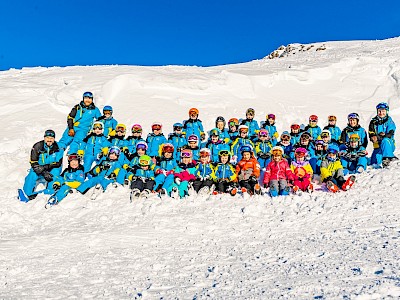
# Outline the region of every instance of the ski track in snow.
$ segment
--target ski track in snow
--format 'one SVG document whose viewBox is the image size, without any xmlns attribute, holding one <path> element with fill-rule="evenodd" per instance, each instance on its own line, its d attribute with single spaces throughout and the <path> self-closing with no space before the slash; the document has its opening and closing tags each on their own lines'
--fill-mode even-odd
<svg viewBox="0 0 400 300">
<path fill-rule="evenodd" d="M 277 115 L 279 133 L 287 129 L 292 122 L 305 123 L 309 114 L 318 113 L 324 126 L 327 114 L 338 114 L 340 128 L 344 128 L 346 114 L 358 111 L 365 127 L 373 114 L 376 103 L 388 99 L 391 105 L 390 114 L 399 126 L 398 58 L 400 53 L 400 38 L 383 41 L 338 42 L 326 43 L 327 50 L 317 55 L 310 53 L 274 60 L 261 60 L 243 64 L 207 68 L 185 67 L 130 67 L 124 66 L 37 68 L 0 72 L 0 94 L 3 107 L 1 115 L 7 127 L 1 137 L 0 156 L 0 175 L 2 179 L 0 190 L 0 298 L 59 299 L 71 298 L 148 299 L 398 299 L 400 295 L 400 253 L 399 186 L 400 162 L 394 162 L 389 169 L 368 171 L 358 176 L 353 189 L 345 193 L 332 194 L 317 189 L 314 193 L 273 198 L 265 196 L 249 197 L 190 197 L 184 200 L 162 199 L 154 196 L 129 203 L 129 190 L 111 188 L 94 200 L 76 193 L 69 196 L 55 208 L 43 209 L 48 197 L 41 195 L 28 204 L 16 200 L 16 189 L 22 185 L 27 171 L 30 148 L 48 127 L 54 128 L 59 138 L 65 128 L 66 114 L 86 90 L 95 91 L 97 106 L 113 105 L 116 119 L 130 125 L 139 122 L 147 129 L 154 120 L 161 120 L 167 133 L 175 121 L 185 119 L 188 107 L 197 106 L 206 129 L 211 129 L 216 115 L 241 117 L 247 107 L 255 107 L 257 120 L 270 111 Z M 135 109 L 141 102 L 141 112 Z"/>
</svg>

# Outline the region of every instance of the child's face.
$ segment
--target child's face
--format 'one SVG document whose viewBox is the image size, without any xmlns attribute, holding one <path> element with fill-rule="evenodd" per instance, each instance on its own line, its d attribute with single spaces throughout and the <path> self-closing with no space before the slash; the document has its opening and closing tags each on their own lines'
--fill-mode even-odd
<svg viewBox="0 0 400 300">
<path fill-rule="evenodd" d="M 247 136 L 247 131 L 242 130 L 241 132 L 240 130 L 240 137 L 242 138 L 246 138 Z"/>
<path fill-rule="evenodd" d="M 274 161 L 278 162 L 282 160 L 282 157 L 279 153 L 279 155 L 274 155 L 273 158 Z"/>
<path fill-rule="evenodd" d="M 218 142 L 218 137 L 213 135 L 212 137 L 211 135 L 211 141 L 214 143 Z"/>
<path fill-rule="evenodd" d="M 323 149 L 323 145 L 318 144 L 315 146 L 317 151 L 322 151 Z"/>
<path fill-rule="evenodd" d="M 353 148 L 357 148 L 358 146 L 358 141 L 350 141 L 350 147 Z"/>
<path fill-rule="evenodd" d="M 106 118 L 107 119 L 111 118 L 112 114 L 112 112 L 110 111 L 104 111 L 104 115 Z"/>
<path fill-rule="evenodd" d="M 254 115 L 250 113 L 247 113 L 246 116 L 247 119 L 252 120 L 254 117 Z"/>
<path fill-rule="evenodd" d="M 330 139 L 328 135 L 325 135 L 321 136 L 322 140 L 326 143 L 327 143 L 331 140 Z"/>
<path fill-rule="evenodd" d="M 197 117 L 198 117 L 196 113 L 191 113 L 190 115 L 190 119 L 194 119 L 192 120 L 197 119 Z"/>
<path fill-rule="evenodd" d="M 188 142 L 189 147 L 192 148 L 196 148 L 197 147 L 197 143 L 195 142 L 189 141 L 191 142 Z"/>
<path fill-rule="evenodd" d="M 328 119 L 329 125 L 335 125 L 336 124 L 336 120 L 332 119 L 330 119 L 329 121 Z"/>
<path fill-rule="evenodd" d="M 94 128 L 94 133 L 97 135 L 99 135 L 103 133 L 103 128 L 97 127 Z"/>
<path fill-rule="evenodd" d="M 296 160 L 300 162 L 303 162 L 305 158 L 303 155 L 296 155 Z"/>
<path fill-rule="evenodd" d="M 204 156 L 200 157 L 200 159 L 201 163 L 205 164 L 209 162 L 209 156 Z"/>
<path fill-rule="evenodd" d="M 155 135 L 160 135 L 162 133 L 161 129 L 154 129 L 152 130 Z"/>
<path fill-rule="evenodd" d="M 79 166 L 79 161 L 76 159 L 72 160 L 69 162 L 70 167 L 74 169 L 78 168 Z"/>
<path fill-rule="evenodd" d="M 184 164 L 189 164 L 191 161 L 191 157 L 184 157 L 183 156 L 182 161 Z"/>
<path fill-rule="evenodd" d="M 222 156 L 221 157 L 221 163 L 226 164 L 228 161 L 229 157 L 225 155 L 224 155 Z"/>
<path fill-rule="evenodd" d="M 316 120 L 309 120 L 309 124 L 312 128 L 313 127 L 317 126 L 318 121 Z"/>
<path fill-rule="evenodd" d="M 291 129 L 291 132 L 295 134 L 299 133 L 299 129 Z"/>
<path fill-rule="evenodd" d="M 355 127 L 356 126 L 358 122 L 357 119 L 349 119 L 348 121 L 350 126 L 353 127 Z"/>
<path fill-rule="evenodd" d="M 182 132 L 182 128 L 178 127 L 176 129 L 175 127 L 174 133 L 179 134 L 183 133 Z"/>
<path fill-rule="evenodd" d="M 143 149 L 137 149 L 137 153 L 140 157 L 141 156 L 145 154 L 145 150 Z"/>
<path fill-rule="evenodd" d="M 148 170 L 149 168 L 149 166 L 147 165 L 141 165 L 141 169 L 144 170 Z"/>
<path fill-rule="evenodd" d="M 224 129 L 224 122 L 217 122 L 216 127 L 221 130 Z"/>
<path fill-rule="evenodd" d="M 275 119 L 271 118 L 268 118 L 268 120 L 270 124 L 274 124 L 275 123 Z"/>
<path fill-rule="evenodd" d="M 109 156 L 110 160 L 115 160 L 119 157 L 114 153 L 110 153 Z"/>
<path fill-rule="evenodd" d="M 166 157 L 167 159 L 172 157 L 173 153 L 171 152 L 165 152 L 164 155 L 165 159 Z"/>
<path fill-rule="evenodd" d="M 139 137 L 137 138 L 141 137 L 142 132 L 134 132 L 131 134 L 135 137 Z"/>
<path fill-rule="evenodd" d="M 242 156 L 244 160 L 250 160 L 251 156 L 250 152 L 244 152 Z"/>
<path fill-rule="evenodd" d="M 125 132 L 121 131 L 117 131 L 117 136 L 125 136 Z"/>
<path fill-rule="evenodd" d="M 301 145 L 306 145 L 306 147 L 309 143 L 309 139 L 305 138 L 301 138 L 300 141 Z"/>
<path fill-rule="evenodd" d="M 269 138 L 269 137 L 264 135 L 260 135 L 259 138 L 262 142 L 264 142 L 268 140 Z"/>
<path fill-rule="evenodd" d="M 329 157 L 333 159 L 336 159 L 336 154 L 335 153 L 331 153 L 331 152 L 327 154 L 328 156 Z"/>
</svg>

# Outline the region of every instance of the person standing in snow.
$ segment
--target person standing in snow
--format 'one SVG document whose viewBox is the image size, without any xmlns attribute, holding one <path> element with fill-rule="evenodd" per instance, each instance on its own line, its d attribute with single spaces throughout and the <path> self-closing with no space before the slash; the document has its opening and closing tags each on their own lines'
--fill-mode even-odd
<svg viewBox="0 0 400 300">
<path fill-rule="evenodd" d="M 205 139 L 205 134 L 202 122 L 199 118 L 198 120 L 199 112 L 200 111 L 196 108 L 191 108 L 189 111 L 189 119 L 183 121 L 183 133 L 189 141 L 189 137 L 192 135 L 196 135 L 200 141 L 200 138 L 203 142 Z"/>
<path fill-rule="evenodd" d="M 99 110 L 95 105 L 93 101 L 93 94 L 90 92 L 85 92 L 83 95 L 83 100 L 78 104 L 73 107 L 67 118 L 67 124 L 68 126 L 58 144 L 61 149 L 65 150 L 69 145 L 70 147 L 68 154 L 77 153 L 79 146 L 80 142 L 86 137 L 92 126 L 93 122 L 102 116 Z"/>
</svg>

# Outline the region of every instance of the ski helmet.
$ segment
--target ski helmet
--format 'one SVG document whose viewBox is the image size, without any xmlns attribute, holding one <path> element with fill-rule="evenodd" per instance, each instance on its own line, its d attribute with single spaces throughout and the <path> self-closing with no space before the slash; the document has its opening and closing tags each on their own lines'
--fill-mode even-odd
<svg viewBox="0 0 400 300">
<path fill-rule="evenodd" d="M 92 130 L 94 130 L 98 128 L 102 130 L 103 130 L 103 123 L 99 121 L 95 121 L 97 122 L 94 122 L 92 126 Z"/>
<path fill-rule="evenodd" d="M 317 122 L 318 120 L 318 116 L 316 115 L 312 115 L 309 117 L 309 121 L 312 122 Z"/>
<path fill-rule="evenodd" d="M 358 122 L 360 118 L 358 113 L 350 113 L 347 118 L 348 120 L 352 119 L 356 119 L 357 121 Z"/>
<path fill-rule="evenodd" d="M 216 127 L 218 123 L 219 122 L 223 122 L 224 126 L 226 125 L 226 121 L 225 121 L 224 117 L 220 116 L 218 116 L 215 123 L 216 123 Z"/>
<path fill-rule="evenodd" d="M 103 112 L 104 115 L 106 111 L 107 113 L 107 111 L 111 113 L 112 115 L 113 110 L 111 106 L 107 105 L 105 107 L 104 105 Z"/>
<path fill-rule="evenodd" d="M 246 115 L 249 115 L 247 114 L 254 116 L 255 114 L 255 110 L 252 108 L 248 108 L 246 111 Z"/>
<path fill-rule="evenodd" d="M 260 129 L 259 133 L 258 131 L 258 136 L 260 137 L 264 137 L 268 138 L 270 137 L 269 134 L 268 130 L 264 129 Z"/>
<path fill-rule="evenodd" d="M 215 128 L 211 130 L 209 135 L 211 136 L 209 137 L 216 136 L 219 138 L 220 136 L 220 131 L 216 128 Z"/>
<path fill-rule="evenodd" d="M 54 130 L 50 129 L 49 129 L 45 131 L 44 136 L 45 137 L 51 137 L 55 138 L 55 134 Z"/>
<path fill-rule="evenodd" d="M 156 130 L 161 130 L 162 128 L 162 124 L 159 122 L 154 122 L 151 127 L 153 131 Z"/>
<path fill-rule="evenodd" d="M 151 162 L 151 157 L 147 155 L 143 155 L 139 157 L 139 165 L 142 167 L 146 166 L 150 166 Z"/>
<path fill-rule="evenodd" d="M 189 149 L 182 149 L 181 152 L 180 156 L 182 157 L 180 158 L 191 158 L 192 156 L 192 151 Z"/>
<path fill-rule="evenodd" d="M 202 148 L 199 153 L 200 157 L 209 157 L 211 156 L 211 152 L 210 149 L 206 148 Z"/>
<path fill-rule="evenodd" d="M 118 132 L 120 132 L 125 133 L 126 131 L 126 126 L 123 124 L 117 124 L 115 131 Z"/>
<path fill-rule="evenodd" d="M 238 131 L 241 132 L 249 133 L 248 132 L 249 129 L 248 126 L 244 125 L 241 125 L 238 127 Z"/>
<path fill-rule="evenodd" d="M 331 134 L 329 130 L 325 129 L 323 130 L 322 131 L 320 135 L 322 139 L 324 137 L 329 137 L 330 139 L 331 135 Z"/>
<path fill-rule="evenodd" d="M 167 143 L 163 145 L 162 148 L 162 153 L 173 153 L 174 151 L 174 147 L 171 143 Z"/>
<path fill-rule="evenodd" d="M 68 162 L 72 161 L 73 160 L 78 160 L 79 163 L 81 160 L 81 156 L 75 153 L 71 153 L 73 154 L 68 154 L 67 159 L 68 157 Z"/>
<path fill-rule="evenodd" d="M 178 122 L 179 123 L 174 123 L 173 125 L 173 129 L 174 131 L 181 130 L 182 130 L 183 126 L 183 124 Z"/>
<path fill-rule="evenodd" d="M 196 144 L 197 144 L 199 140 L 197 136 L 198 135 L 190 135 L 188 138 L 188 142 L 196 142 Z"/>
<path fill-rule="evenodd" d="M 240 149 L 240 153 L 248 152 L 252 153 L 253 151 L 253 147 L 250 145 L 242 145 Z"/>
<path fill-rule="evenodd" d="M 196 108 L 191 108 L 189 111 L 189 116 L 194 116 L 194 115 L 198 116 L 199 114 L 199 110 Z"/>
<path fill-rule="evenodd" d="M 300 125 L 298 124 L 292 124 L 291 126 L 291 130 L 300 130 Z"/>
<path fill-rule="evenodd" d="M 228 122 L 229 126 L 236 126 L 236 128 L 239 124 L 239 120 L 236 118 L 230 118 Z"/>
<path fill-rule="evenodd" d="M 223 156 L 228 156 L 228 160 L 229 158 L 230 160 L 231 154 L 229 150 L 220 150 L 218 153 L 219 158 Z"/>
<path fill-rule="evenodd" d="M 131 131 L 133 132 L 131 133 L 141 133 L 142 131 L 142 126 L 139 124 L 134 124 L 132 127 Z"/>
<path fill-rule="evenodd" d="M 89 98 L 93 99 L 93 95 L 92 92 L 85 92 L 84 94 L 83 92 L 83 97 L 82 98 L 88 97 Z"/>
<path fill-rule="evenodd" d="M 307 156 L 308 152 L 305 148 L 301 147 L 300 147 L 296 149 L 295 152 L 295 156 L 301 156 L 299 157 L 303 156 L 303 157 Z"/>
<path fill-rule="evenodd" d="M 121 152 L 120 148 L 116 146 L 112 146 L 112 148 L 111 146 L 108 152 L 108 155 L 113 154 L 113 153 L 118 156 L 119 156 Z"/>
<path fill-rule="evenodd" d="M 386 102 L 383 102 L 379 103 L 376 107 L 377 110 L 381 109 L 385 109 L 385 110 L 389 111 L 389 106 Z"/>
<path fill-rule="evenodd" d="M 331 116 L 328 116 L 328 121 L 337 121 L 337 117 L 333 115 L 329 115 Z"/>
<path fill-rule="evenodd" d="M 333 144 L 331 146 L 330 144 L 327 150 L 328 154 L 329 153 L 337 154 L 339 151 L 339 147 L 337 145 Z"/>
<path fill-rule="evenodd" d="M 274 156 L 283 156 L 284 151 L 282 147 L 280 146 L 274 146 L 271 150 L 271 154 Z"/>
<path fill-rule="evenodd" d="M 136 150 L 138 149 L 142 149 L 146 151 L 147 151 L 148 147 L 148 144 L 144 141 L 139 141 L 136 145 Z"/>
<path fill-rule="evenodd" d="M 351 134 L 349 138 L 349 141 L 352 142 L 359 142 L 360 140 L 360 138 L 358 134 Z"/>
<path fill-rule="evenodd" d="M 275 120 L 276 118 L 275 114 L 269 113 L 271 114 L 267 114 L 266 117 L 267 121 L 269 119 L 271 119 Z"/>
</svg>

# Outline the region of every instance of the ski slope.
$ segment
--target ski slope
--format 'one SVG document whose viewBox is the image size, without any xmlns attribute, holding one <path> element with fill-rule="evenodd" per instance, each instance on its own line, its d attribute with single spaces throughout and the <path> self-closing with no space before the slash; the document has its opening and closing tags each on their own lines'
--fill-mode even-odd
<svg viewBox="0 0 400 300">
<path fill-rule="evenodd" d="M 62 68 L 30 68 L 0 72 L 0 113 L 4 126 L 0 138 L 0 298 L 59 299 L 71 298 L 144 299 L 394 299 L 400 298 L 400 206 L 399 202 L 400 162 L 393 162 L 389 169 L 369 171 L 359 176 L 353 190 L 343 193 L 333 194 L 318 190 L 311 194 L 294 195 L 272 199 L 268 197 L 192 197 L 182 200 L 151 198 L 130 203 L 128 189 L 109 189 L 94 201 L 88 196 L 72 194 L 56 207 L 43 209 L 48 197 L 42 195 L 30 203 L 21 203 L 16 198 L 16 189 L 22 187 L 29 165 L 30 146 L 41 139 L 45 130 L 52 127 L 60 138 L 66 126 L 66 116 L 87 89 L 94 93 L 96 106 L 113 105 L 115 119 L 129 127 L 136 123 L 143 124 L 145 137 L 154 120 L 164 123 L 164 133 L 170 133 L 173 123 L 186 119 L 189 107 L 197 107 L 206 129 L 211 129 L 217 116 L 243 118 L 247 107 L 254 107 L 257 121 L 263 120 L 268 112 L 276 114 L 278 131 L 288 130 L 292 122 L 307 123 L 309 114 L 317 114 L 320 118 L 319 125 L 326 126 L 328 114 L 336 114 L 340 128 L 345 127 L 347 113 L 360 113 L 362 125 L 367 126 L 378 102 L 385 101 L 390 104 L 392 118 L 400 127 L 400 37 L 389 40 L 315 43 L 302 48 L 295 45 L 281 58 L 263 59 L 241 64 L 205 68 L 184 66 L 145 67 L 135 66 L 78 66 Z M 326 50 L 314 51 L 323 45 Z"/>
</svg>

